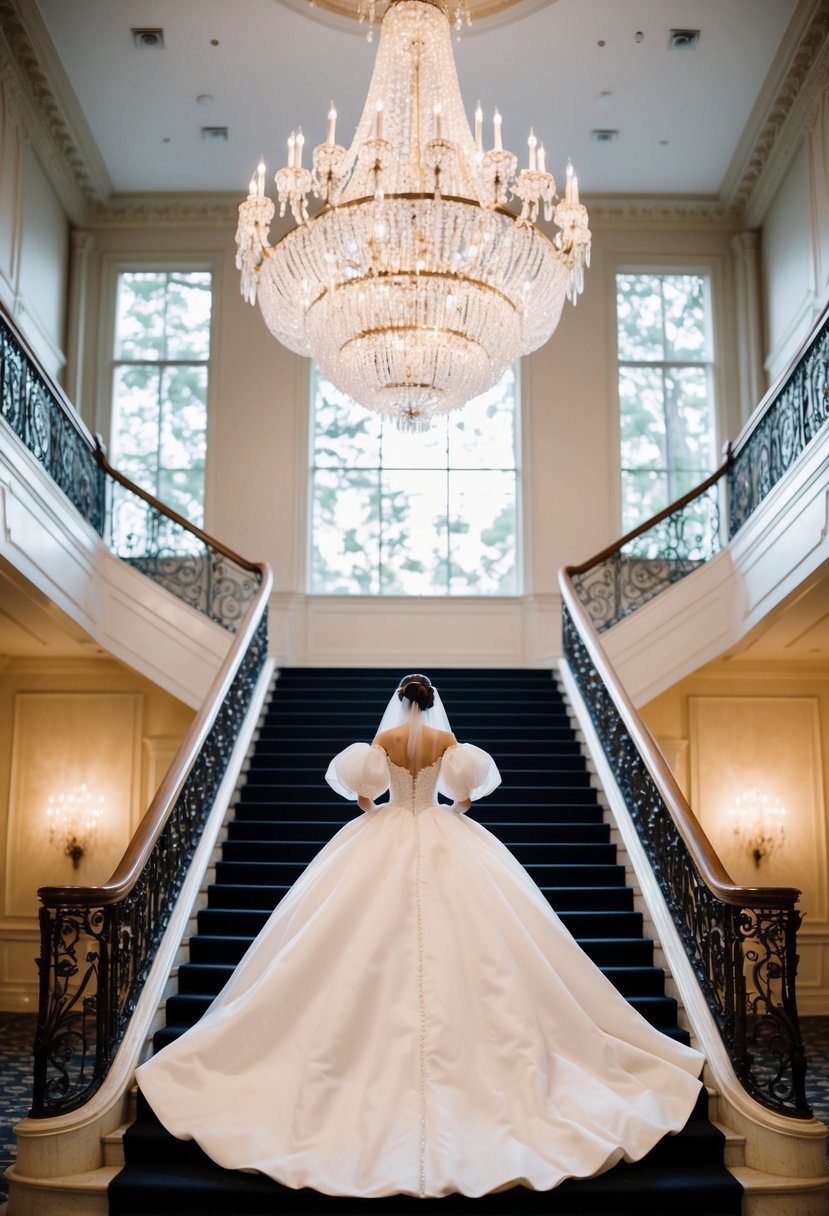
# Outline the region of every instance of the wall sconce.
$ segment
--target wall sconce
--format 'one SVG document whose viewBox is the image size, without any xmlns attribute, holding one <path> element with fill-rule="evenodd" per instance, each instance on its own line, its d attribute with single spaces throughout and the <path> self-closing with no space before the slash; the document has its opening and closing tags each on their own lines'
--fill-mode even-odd
<svg viewBox="0 0 829 1216">
<path fill-rule="evenodd" d="M 82 783 L 67 794 L 49 795 L 46 813 L 50 842 L 60 848 L 64 854 L 72 859 L 73 868 L 77 869 L 83 856 L 87 853 L 94 840 L 103 816 L 105 800 L 103 795 L 96 796 L 91 793 L 86 784 Z"/>
<path fill-rule="evenodd" d="M 752 856 L 756 867 L 760 867 L 762 860 L 785 843 L 785 827 L 786 809 L 780 806 L 777 799 L 772 800 L 754 787 L 735 798 L 734 806 L 728 811 L 735 836 Z"/>
</svg>

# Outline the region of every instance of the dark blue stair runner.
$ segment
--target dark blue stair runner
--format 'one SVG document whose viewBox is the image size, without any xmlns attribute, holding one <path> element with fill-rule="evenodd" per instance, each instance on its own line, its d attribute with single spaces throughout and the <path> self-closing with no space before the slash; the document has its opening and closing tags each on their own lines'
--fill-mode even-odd
<svg viewBox="0 0 829 1216">
<path fill-rule="evenodd" d="M 549 672 L 530 670 L 431 670 L 459 740 L 477 743 L 494 755 L 504 782 L 491 797 L 474 808 L 474 816 L 514 851 L 585 951 L 643 1016 L 669 1036 L 687 1042 L 687 1033 L 677 1026 L 675 1000 L 664 993 L 664 973 L 653 965 L 653 942 L 643 937 L 642 922 L 625 879 L 563 703 Z M 190 939 L 189 961 L 180 967 L 178 993 L 167 1000 L 166 1026 L 154 1035 L 156 1051 L 177 1037 L 200 1018 L 280 899 L 320 848 L 357 810 L 327 788 L 322 778 L 332 755 L 356 739 L 370 741 L 400 670 L 286 669 L 281 673 L 208 895 L 208 906 L 198 913 L 198 933 Z M 641 1163 L 620 1165 L 594 1179 L 568 1181 L 549 1193 L 519 1187 L 474 1200 L 456 1195 L 433 1201 L 400 1196 L 374 1200 L 325 1197 L 311 1190 L 290 1190 L 262 1176 L 220 1169 L 192 1142 L 177 1140 L 165 1131 L 139 1093 L 137 1118 L 124 1137 L 126 1165 L 109 1187 L 112 1216 L 186 1216 L 250 1216 L 299 1211 L 392 1212 L 416 1203 L 480 1207 L 506 1213 L 544 1211 L 561 1216 L 645 1216 L 738 1216 L 743 1191 L 723 1164 L 723 1136 L 708 1122 L 705 1091 L 683 1132 L 663 1140 Z"/>
</svg>

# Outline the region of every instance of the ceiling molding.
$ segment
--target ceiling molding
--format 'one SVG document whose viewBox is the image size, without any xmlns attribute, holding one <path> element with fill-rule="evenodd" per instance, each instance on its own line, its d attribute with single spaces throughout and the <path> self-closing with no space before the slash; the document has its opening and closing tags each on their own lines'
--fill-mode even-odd
<svg viewBox="0 0 829 1216">
<path fill-rule="evenodd" d="M 33 0 L 0 0 L 0 74 L 6 93 L 72 221 L 81 224 L 87 205 L 106 199 L 111 190 L 111 183 L 99 151 Z"/>
<path fill-rule="evenodd" d="M 106 202 L 93 204 L 87 209 L 86 226 L 96 228 L 161 227 L 173 228 L 210 227 L 234 230 L 237 223 L 240 198 L 239 194 L 194 192 L 186 193 L 149 192 L 129 194 L 113 194 Z"/>
<path fill-rule="evenodd" d="M 592 195 L 584 199 L 588 206 L 592 231 L 630 229 L 688 230 L 694 229 L 728 231 L 739 231 L 743 225 L 741 209 L 724 205 L 720 200 L 709 198 L 689 198 L 666 196 L 610 196 Z"/>
<path fill-rule="evenodd" d="M 814 95 L 826 78 L 826 65 L 829 52 L 829 0 L 803 0 L 800 13 L 793 20 L 787 37 L 782 44 L 725 178 L 722 193 L 725 204 L 742 212 L 747 226 L 758 225 L 798 146 L 805 114 L 815 103 Z"/>
<path fill-rule="evenodd" d="M 238 218 L 239 196 L 226 193 L 149 193 L 115 194 L 107 202 L 94 205 L 87 210 L 86 225 L 92 228 L 162 227 L 234 229 Z M 739 210 L 724 206 L 718 199 L 704 198 L 692 199 L 668 196 L 626 196 L 592 195 L 586 199 L 589 210 L 591 227 L 594 231 L 628 229 L 695 230 L 740 231 L 743 216 Z M 274 231 L 273 240 L 281 234 Z"/>
</svg>

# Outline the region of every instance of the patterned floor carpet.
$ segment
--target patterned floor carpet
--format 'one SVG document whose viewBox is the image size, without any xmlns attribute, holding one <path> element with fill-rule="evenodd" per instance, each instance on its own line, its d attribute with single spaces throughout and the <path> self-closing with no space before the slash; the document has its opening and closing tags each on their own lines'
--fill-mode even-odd
<svg viewBox="0 0 829 1216">
<path fill-rule="evenodd" d="M 15 1142 L 12 1130 L 15 1123 L 28 1112 L 31 1093 L 31 1047 L 34 1031 L 34 1017 L 27 1014 L 0 1013 L 0 1205 L 6 1199 L 7 1184 L 3 1174 L 15 1157 Z M 802 1019 L 802 1028 L 809 1059 L 808 1087 L 810 1100 L 817 1117 L 829 1124 L 829 1017 Z"/>
</svg>

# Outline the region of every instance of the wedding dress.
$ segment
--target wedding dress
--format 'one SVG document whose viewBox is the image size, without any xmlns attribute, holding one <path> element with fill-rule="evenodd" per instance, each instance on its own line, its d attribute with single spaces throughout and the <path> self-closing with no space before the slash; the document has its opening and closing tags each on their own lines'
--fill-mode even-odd
<svg viewBox="0 0 829 1216">
<path fill-rule="evenodd" d="M 455 1192 L 477 1197 L 515 1182 L 541 1190 L 642 1157 L 665 1135 L 683 1128 L 697 1099 L 702 1056 L 656 1031 L 630 1006 L 580 949 L 522 866 L 499 840 L 470 817 L 437 802 L 437 790 L 459 801 L 488 792 L 500 779 L 492 759 L 472 745 L 457 745 L 414 775 L 376 746 L 355 743 L 332 762 L 328 781 L 347 796 L 375 798 L 390 786 L 391 799 L 351 821 L 324 847 L 283 899 L 202 1021 L 137 1070 L 140 1089 L 172 1135 L 194 1140 L 222 1167 L 259 1170 L 289 1187 L 370 1198 L 400 1193 L 432 1198 Z"/>
</svg>

